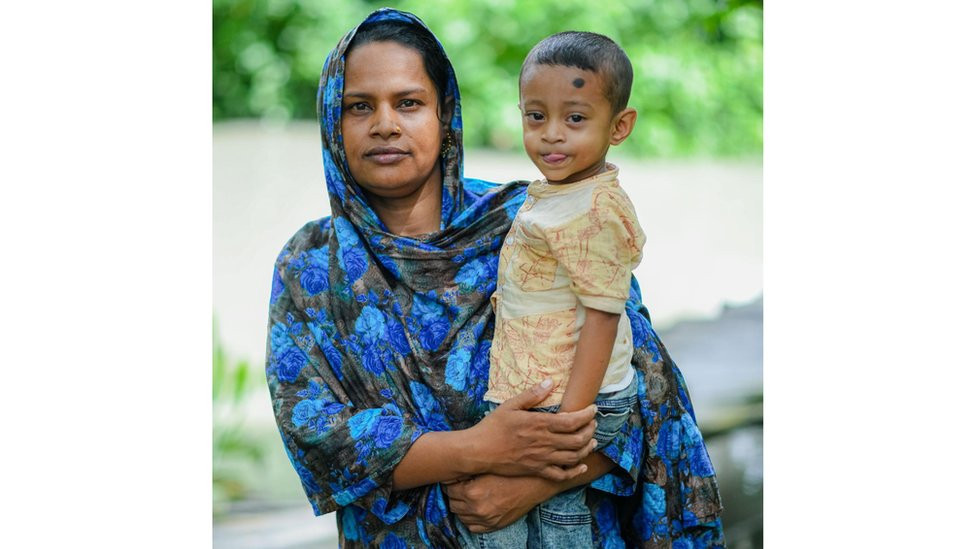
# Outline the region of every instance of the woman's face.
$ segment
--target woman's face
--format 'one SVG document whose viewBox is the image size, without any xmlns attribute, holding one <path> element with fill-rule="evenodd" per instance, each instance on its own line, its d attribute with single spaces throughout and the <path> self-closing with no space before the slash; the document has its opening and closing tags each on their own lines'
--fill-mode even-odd
<svg viewBox="0 0 976 549">
<path fill-rule="evenodd" d="M 352 176 L 367 193 L 382 198 L 402 198 L 419 194 L 441 184 L 439 155 L 443 132 L 439 117 L 439 98 L 433 83 L 426 72 L 420 52 L 394 42 L 384 41 L 368 43 L 357 47 L 346 57 L 341 123 L 344 148 Z"/>
</svg>

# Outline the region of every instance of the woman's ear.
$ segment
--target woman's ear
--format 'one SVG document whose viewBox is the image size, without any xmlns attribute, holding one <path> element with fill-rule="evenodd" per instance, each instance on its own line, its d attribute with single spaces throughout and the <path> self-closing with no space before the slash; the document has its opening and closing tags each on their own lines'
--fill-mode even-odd
<svg viewBox="0 0 976 549">
<path fill-rule="evenodd" d="M 452 122 L 455 108 L 455 99 L 453 96 L 446 99 L 445 100 L 442 105 L 439 105 L 440 112 L 438 114 L 442 125 L 450 127 Z"/>
<path fill-rule="evenodd" d="M 619 112 L 614 118 L 611 125 L 610 144 L 617 145 L 624 141 L 631 133 L 635 124 L 637 116 L 637 111 L 633 108 L 628 107 Z"/>
</svg>

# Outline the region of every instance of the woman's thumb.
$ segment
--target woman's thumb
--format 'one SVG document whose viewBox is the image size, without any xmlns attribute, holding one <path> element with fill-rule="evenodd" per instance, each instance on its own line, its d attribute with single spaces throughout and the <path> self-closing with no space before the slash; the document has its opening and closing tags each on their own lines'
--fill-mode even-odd
<svg viewBox="0 0 976 549">
<path fill-rule="evenodd" d="M 541 402 L 549 395 L 553 388 L 553 383 L 551 379 L 545 379 L 545 380 L 526 390 L 509 400 L 512 407 L 518 409 L 528 409 L 535 406 Z"/>
</svg>

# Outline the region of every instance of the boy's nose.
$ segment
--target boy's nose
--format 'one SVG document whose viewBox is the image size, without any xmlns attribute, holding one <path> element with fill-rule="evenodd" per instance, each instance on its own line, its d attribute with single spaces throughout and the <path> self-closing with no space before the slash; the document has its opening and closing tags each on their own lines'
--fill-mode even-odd
<svg viewBox="0 0 976 549">
<path fill-rule="evenodd" d="M 557 124 L 547 124 L 544 129 L 542 135 L 542 139 L 544 142 L 551 143 L 559 142 L 563 140 L 562 133 L 559 128 Z"/>
</svg>

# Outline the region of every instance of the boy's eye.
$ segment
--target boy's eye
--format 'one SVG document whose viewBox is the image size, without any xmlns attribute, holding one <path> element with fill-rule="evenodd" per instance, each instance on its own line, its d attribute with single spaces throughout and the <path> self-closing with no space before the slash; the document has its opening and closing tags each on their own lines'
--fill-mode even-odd
<svg viewBox="0 0 976 549">
<path fill-rule="evenodd" d="M 544 117 L 541 113 L 535 112 L 530 112 L 526 114 L 526 116 L 529 120 L 537 121 L 541 121 L 545 118 Z"/>
<path fill-rule="evenodd" d="M 576 114 L 574 114 L 569 116 L 569 120 L 574 123 L 579 123 L 586 119 L 581 115 L 577 114 Z"/>
</svg>

